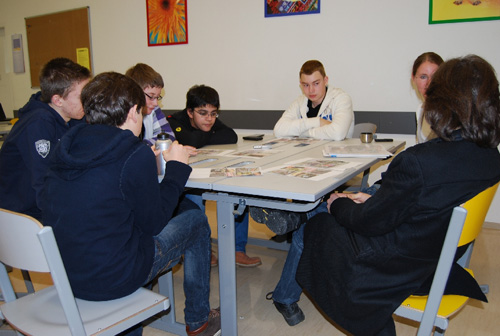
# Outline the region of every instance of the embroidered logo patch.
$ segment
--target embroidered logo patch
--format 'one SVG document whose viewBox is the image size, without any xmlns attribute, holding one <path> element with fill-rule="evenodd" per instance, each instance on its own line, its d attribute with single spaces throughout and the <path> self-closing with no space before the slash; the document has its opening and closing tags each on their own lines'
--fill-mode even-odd
<svg viewBox="0 0 500 336">
<path fill-rule="evenodd" d="M 50 151 L 50 141 L 41 139 L 35 142 L 35 147 L 39 155 L 43 157 L 44 158 L 46 158 Z"/>
<path fill-rule="evenodd" d="M 177 127 L 176 130 L 176 132 L 180 132 L 181 131 L 181 127 Z"/>
</svg>

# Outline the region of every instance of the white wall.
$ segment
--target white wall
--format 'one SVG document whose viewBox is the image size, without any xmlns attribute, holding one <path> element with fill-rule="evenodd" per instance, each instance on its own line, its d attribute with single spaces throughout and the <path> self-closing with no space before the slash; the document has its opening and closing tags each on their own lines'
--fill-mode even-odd
<svg viewBox="0 0 500 336">
<path fill-rule="evenodd" d="M 188 0 L 188 29 L 189 43 L 184 45 L 147 47 L 146 0 L 0 0 L 0 27 L 4 27 L 4 66 L 6 73 L 0 80 L 10 83 L 12 95 L 4 105 L 6 111 L 21 108 L 34 90 L 30 88 L 29 69 L 24 18 L 65 10 L 89 6 L 90 10 L 94 69 L 96 73 L 112 70 L 122 72 L 137 62 L 148 63 L 163 75 L 166 84 L 163 105 L 167 109 L 181 109 L 184 105 L 186 91 L 194 84 L 204 83 L 215 87 L 221 95 L 222 109 L 282 110 L 300 93 L 298 85 L 298 71 L 303 62 L 309 59 L 319 59 L 325 65 L 331 84 L 342 88 L 352 95 L 355 111 L 414 111 L 418 103 L 409 81 L 412 62 L 421 52 L 434 51 L 447 58 L 474 53 L 484 57 L 500 72 L 500 21 L 489 21 L 428 25 L 428 1 L 390 0 L 360 1 L 322 0 L 320 14 L 265 18 L 263 0 Z M 16 33 L 23 34 L 27 70 L 25 74 L 12 74 L 11 35 Z M 500 223 L 500 198 L 496 198 L 487 220 Z"/>
</svg>

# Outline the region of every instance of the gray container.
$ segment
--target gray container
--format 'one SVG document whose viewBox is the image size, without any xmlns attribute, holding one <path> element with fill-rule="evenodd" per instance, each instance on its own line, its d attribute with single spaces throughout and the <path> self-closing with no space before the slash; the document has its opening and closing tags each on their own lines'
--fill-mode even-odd
<svg viewBox="0 0 500 336">
<path fill-rule="evenodd" d="M 168 149 L 170 146 L 172 142 L 169 138 L 168 134 L 166 133 L 162 133 L 158 134 L 157 140 L 155 144 L 155 149 L 162 151 L 159 154 L 156 158 L 158 175 L 164 175 L 165 173 L 165 169 L 166 163 L 163 157 L 162 152 Z"/>
</svg>

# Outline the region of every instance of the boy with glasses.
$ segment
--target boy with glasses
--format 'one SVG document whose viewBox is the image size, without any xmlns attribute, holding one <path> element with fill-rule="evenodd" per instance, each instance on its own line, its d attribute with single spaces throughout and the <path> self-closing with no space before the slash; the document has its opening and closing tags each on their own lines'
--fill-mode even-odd
<svg viewBox="0 0 500 336">
<path fill-rule="evenodd" d="M 159 133 L 167 133 L 172 141 L 175 141 L 175 136 L 166 118 L 159 105 L 159 101 L 162 99 L 161 92 L 164 86 L 164 83 L 161 75 L 148 65 L 143 63 L 139 63 L 128 69 L 125 75 L 132 78 L 140 85 L 144 92 L 146 100 L 146 105 L 142 112 L 143 114 L 143 129 L 141 133 L 143 140 L 151 146 L 155 144 Z"/>
<path fill-rule="evenodd" d="M 191 146 L 198 148 L 208 145 L 225 144 L 233 144 L 237 142 L 238 137 L 234 130 L 223 123 L 218 119 L 218 114 L 220 105 L 219 96 L 216 90 L 210 87 L 203 85 L 195 85 L 187 92 L 186 99 L 186 109 L 169 116 L 167 119 L 175 133 L 175 137 L 181 144 Z M 244 214 L 235 217 L 235 236 L 236 264 L 241 267 L 255 267 L 261 265 L 261 259 L 258 257 L 249 257 L 246 253 L 246 246 L 248 238 L 248 210 Z M 201 209 L 205 209 L 200 190 L 192 189 L 185 196 L 200 206 Z M 213 254 L 211 264 L 213 266 L 217 265 L 217 259 Z"/>
<path fill-rule="evenodd" d="M 237 142 L 238 138 L 233 129 L 227 126 L 218 119 L 218 114 L 220 105 L 219 96 L 216 90 L 210 87 L 203 85 L 195 85 L 187 92 L 186 99 L 186 108 L 182 111 L 176 113 L 168 117 L 168 121 L 172 128 L 179 143 L 199 148 L 207 145 L 224 144 L 232 144 Z"/>
</svg>

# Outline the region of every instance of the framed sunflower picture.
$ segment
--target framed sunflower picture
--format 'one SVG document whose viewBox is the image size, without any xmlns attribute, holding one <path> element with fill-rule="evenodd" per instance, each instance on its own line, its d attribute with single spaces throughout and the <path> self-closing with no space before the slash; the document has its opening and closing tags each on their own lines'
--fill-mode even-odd
<svg viewBox="0 0 500 336">
<path fill-rule="evenodd" d="M 316 13 L 320 13 L 320 0 L 290 0 L 286 1 L 278 0 L 264 0 L 265 8 L 265 17 L 283 16 L 290 15 L 309 14 Z"/>
<path fill-rule="evenodd" d="M 146 0 L 147 10 L 148 42 L 148 46 L 174 45 L 177 44 L 188 44 L 187 13 L 187 0 Z"/>
</svg>

